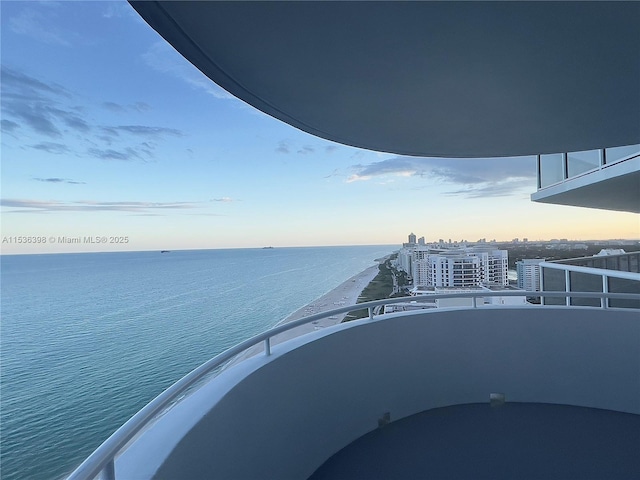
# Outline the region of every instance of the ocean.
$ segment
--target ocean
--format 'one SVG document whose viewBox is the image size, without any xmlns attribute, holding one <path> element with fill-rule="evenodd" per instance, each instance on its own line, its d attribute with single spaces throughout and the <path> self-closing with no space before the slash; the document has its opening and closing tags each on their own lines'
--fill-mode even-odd
<svg viewBox="0 0 640 480">
<path fill-rule="evenodd" d="M 58 479 L 69 473 L 121 424 L 168 386 L 205 361 L 241 341 L 273 326 L 297 309 L 309 303 L 395 250 L 394 246 L 327 247 L 146 252 L 22 255 L 0 256 L 1 286 L 0 359 L 1 479 Z"/>
</svg>

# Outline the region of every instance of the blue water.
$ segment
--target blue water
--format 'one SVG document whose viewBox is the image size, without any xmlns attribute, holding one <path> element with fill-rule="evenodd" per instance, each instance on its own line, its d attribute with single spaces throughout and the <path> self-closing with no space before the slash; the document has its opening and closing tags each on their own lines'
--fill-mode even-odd
<svg viewBox="0 0 640 480">
<path fill-rule="evenodd" d="M 56 479 L 68 473 L 135 412 L 179 378 L 209 358 L 245 339 L 268 328 L 374 263 L 374 259 L 392 252 L 393 246 L 334 247 L 214 250 L 196 251 L 106 253 L 1 256 L 1 296 L 2 318 L 0 330 L 1 384 L 1 479 Z"/>
</svg>

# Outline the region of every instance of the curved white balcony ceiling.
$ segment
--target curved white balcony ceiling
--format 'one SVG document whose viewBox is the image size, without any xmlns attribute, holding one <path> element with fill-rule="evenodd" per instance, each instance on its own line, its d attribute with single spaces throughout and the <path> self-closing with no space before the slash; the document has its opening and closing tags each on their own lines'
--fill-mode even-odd
<svg viewBox="0 0 640 480">
<path fill-rule="evenodd" d="M 264 112 L 305 131 L 333 141 L 374 150 L 412 155 L 452 157 L 505 156 L 572 151 L 640 143 L 640 2 L 169 2 L 131 1 L 138 13 L 188 60 L 224 89 Z"/>
</svg>

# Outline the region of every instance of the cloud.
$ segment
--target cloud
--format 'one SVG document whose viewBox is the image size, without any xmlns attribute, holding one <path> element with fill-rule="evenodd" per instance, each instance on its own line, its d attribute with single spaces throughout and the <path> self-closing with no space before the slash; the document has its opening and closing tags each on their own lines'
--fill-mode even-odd
<svg viewBox="0 0 640 480">
<path fill-rule="evenodd" d="M 194 88 L 201 90 L 209 94 L 218 99 L 237 99 L 217 85 L 189 63 L 165 42 L 158 42 L 151 46 L 147 52 L 142 55 L 142 59 L 148 66 L 157 71 L 171 75 L 189 84 Z"/>
<path fill-rule="evenodd" d="M 275 151 L 279 153 L 288 154 L 290 153 L 291 149 L 290 145 L 285 141 L 279 141 L 278 146 Z"/>
<path fill-rule="evenodd" d="M 332 173 L 323 177 L 324 178 L 329 178 L 334 177 L 341 176 L 341 175 L 338 169 L 334 169 Z"/>
<path fill-rule="evenodd" d="M 19 126 L 20 125 L 15 122 L 9 120 L 3 119 L 0 122 L 2 131 L 9 133 L 11 133 L 16 130 Z"/>
<path fill-rule="evenodd" d="M 20 209 L 18 210 L 11 210 L 6 213 L 39 213 L 62 212 L 97 212 L 106 211 L 127 212 L 140 214 L 157 211 L 178 210 L 187 210 L 200 207 L 196 202 L 125 202 L 127 201 L 113 202 L 77 201 L 47 201 L 16 199 L 0 199 L 0 206 Z"/>
<path fill-rule="evenodd" d="M 139 112 L 144 112 L 152 110 L 151 106 L 144 102 L 136 102 L 136 103 L 131 106 L 131 107 Z"/>
<path fill-rule="evenodd" d="M 81 182 L 75 181 L 68 179 L 54 177 L 52 178 L 34 178 L 35 181 L 43 182 L 48 183 L 58 183 L 73 184 L 77 185 L 82 184 L 86 184 L 86 182 Z"/>
<path fill-rule="evenodd" d="M 339 146 L 337 145 L 328 145 L 324 147 L 324 149 L 326 153 L 332 153 L 338 149 L 339 149 Z"/>
<path fill-rule="evenodd" d="M 61 124 L 73 129 L 81 133 L 87 133 L 90 129 L 89 124 L 77 114 L 78 108 L 72 107 L 68 110 L 61 106 L 61 101 L 71 98 L 71 94 L 64 88 L 54 83 L 45 83 L 35 78 L 7 67 L 3 66 L 1 71 L 2 85 L 2 106 L 3 114 L 26 124 L 36 132 L 50 137 L 57 138 L 63 135 Z M 19 125 L 15 120 L 13 123 Z"/>
<path fill-rule="evenodd" d="M 14 33 L 27 36 L 43 43 L 50 44 L 61 45 L 67 47 L 71 46 L 72 42 L 67 39 L 67 35 L 55 26 L 54 22 L 50 21 L 50 15 L 45 16 L 31 9 L 26 8 L 19 14 L 10 19 L 9 24 L 11 29 Z"/>
<path fill-rule="evenodd" d="M 313 154 L 315 152 L 315 148 L 312 146 L 307 145 L 302 147 L 296 152 L 299 154 L 305 155 L 309 154 Z"/>
<path fill-rule="evenodd" d="M 66 145 L 58 143 L 48 142 L 42 142 L 37 144 L 29 146 L 32 148 L 54 154 L 61 154 L 70 153 L 70 149 Z"/>
<path fill-rule="evenodd" d="M 295 150 L 297 154 L 302 155 L 307 155 L 315 153 L 318 148 L 321 148 L 313 145 L 305 145 L 298 147 L 292 144 L 292 142 L 287 140 L 280 140 L 275 150 L 277 153 L 288 154 Z M 326 147 L 325 148 L 325 152 L 329 153 L 338 147 L 331 145 Z"/>
<path fill-rule="evenodd" d="M 5 113 L 8 113 L 16 119 L 25 123 L 36 132 L 54 138 L 62 137 L 62 132 L 56 125 L 52 119 L 51 112 L 41 105 L 34 105 L 15 103 L 5 103 L 4 107 Z"/>
<path fill-rule="evenodd" d="M 90 148 L 88 151 L 89 155 L 102 160 L 115 160 L 124 161 L 143 160 L 143 158 L 134 148 L 128 147 L 123 150 L 107 149 Z"/>
<path fill-rule="evenodd" d="M 60 85 L 53 83 L 45 83 L 35 78 L 15 70 L 3 65 L 0 71 L 0 75 L 2 80 L 3 88 L 4 90 L 8 87 L 21 91 L 34 91 L 47 93 L 64 96 L 70 98 L 71 94 Z"/>
<path fill-rule="evenodd" d="M 102 103 L 102 107 L 106 109 L 115 113 L 125 113 L 129 111 L 134 111 L 142 113 L 150 110 L 153 108 L 145 102 L 137 102 L 133 104 L 129 105 L 122 105 L 111 101 L 107 101 Z"/>
<path fill-rule="evenodd" d="M 235 200 L 230 197 L 222 197 L 220 198 L 215 198 L 211 201 L 218 202 L 230 203 L 236 201 L 238 200 Z"/>
<path fill-rule="evenodd" d="M 65 113 L 61 115 L 61 117 L 66 125 L 70 127 L 83 133 L 87 133 L 90 129 L 90 127 L 86 121 L 81 118 L 77 116 L 72 114 Z"/>
<path fill-rule="evenodd" d="M 117 132 L 125 132 L 133 135 L 149 137 L 172 136 L 180 137 L 184 136 L 183 132 L 177 129 L 161 127 L 155 127 L 136 125 L 131 125 L 125 126 L 110 127 Z"/>
<path fill-rule="evenodd" d="M 109 145 L 116 139 L 124 140 L 120 134 L 130 135 L 136 137 L 143 137 L 146 141 L 139 144 L 149 151 L 155 149 L 155 144 L 151 140 L 160 140 L 164 137 L 170 136 L 173 137 L 182 137 L 186 135 L 183 132 L 177 129 L 161 127 L 156 127 L 137 125 L 131 125 L 127 126 L 101 126 L 100 129 L 103 134 L 99 138 Z"/>
<path fill-rule="evenodd" d="M 95 125 L 91 123 L 89 114 L 82 108 L 69 103 L 75 98 L 71 93 L 59 85 L 38 79 L 8 67 L 2 65 L 2 128 L 5 133 L 12 133 L 25 126 L 24 135 L 35 134 L 46 137 L 56 142 L 40 141 L 30 147 L 53 154 L 60 154 L 72 152 L 65 140 L 69 137 L 73 143 L 75 151 L 101 160 L 146 160 L 154 157 L 157 142 L 168 137 L 182 137 L 186 135 L 180 130 L 166 127 L 135 124 L 115 125 Z M 126 106 L 110 101 L 96 103 L 109 111 L 122 113 L 147 111 L 152 107 L 141 101 Z"/>
<path fill-rule="evenodd" d="M 140 18 L 133 9 L 129 7 L 126 3 L 112 2 L 105 2 L 105 9 L 102 14 L 102 17 L 105 18 L 111 19 L 113 18 L 118 19 L 126 17 Z"/>
<path fill-rule="evenodd" d="M 416 177 L 431 178 L 441 182 L 464 186 L 465 188 L 450 191 L 446 195 L 462 195 L 472 198 L 487 196 L 506 196 L 526 186 L 534 185 L 536 172 L 534 156 L 524 157 L 461 159 L 429 158 L 398 156 L 365 165 L 359 164 L 351 167 L 354 172 L 346 182 L 366 181 L 378 177 L 390 176 L 399 177 Z"/>
<path fill-rule="evenodd" d="M 121 105 L 114 102 L 107 101 L 109 102 L 103 102 L 102 105 L 105 109 L 118 113 L 122 113 L 126 112 L 126 108 Z"/>
<path fill-rule="evenodd" d="M 532 185 L 530 179 L 515 179 L 511 178 L 503 181 L 489 182 L 480 186 L 471 186 L 465 189 L 444 192 L 444 195 L 449 196 L 463 196 L 467 198 L 476 198 L 499 197 L 511 196 L 515 191 L 526 188 L 531 188 Z"/>
</svg>

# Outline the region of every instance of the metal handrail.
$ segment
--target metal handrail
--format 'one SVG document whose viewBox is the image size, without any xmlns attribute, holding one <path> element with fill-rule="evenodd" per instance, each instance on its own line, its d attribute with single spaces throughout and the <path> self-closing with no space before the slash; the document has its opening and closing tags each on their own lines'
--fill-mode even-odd
<svg viewBox="0 0 640 480">
<path fill-rule="evenodd" d="M 640 273 L 631 272 L 620 270 L 614 270 L 605 268 L 591 267 L 580 265 L 576 265 L 568 263 L 555 263 L 551 261 L 541 261 L 540 263 L 541 267 L 559 270 L 564 270 L 596 276 L 612 278 L 617 278 L 638 281 L 640 280 Z M 590 259 L 601 258 L 606 258 L 606 256 L 601 257 L 586 257 Z M 624 255 L 638 254 L 638 252 L 631 252 Z"/>
<path fill-rule="evenodd" d="M 559 297 L 640 300 L 640 294 L 620 293 L 581 292 L 499 291 L 498 292 L 474 291 L 443 294 L 433 294 L 385 299 L 356 304 L 322 312 L 279 325 L 269 330 L 248 339 L 214 357 L 192 371 L 165 390 L 134 415 L 97 448 L 87 459 L 71 473 L 67 480 L 92 480 L 101 473 L 106 480 L 115 480 L 115 458 L 129 442 L 133 438 L 159 414 L 172 404 L 189 388 L 229 360 L 261 342 L 265 342 L 265 355 L 271 355 L 271 339 L 278 334 L 323 318 L 357 310 L 368 309 L 369 319 L 373 319 L 373 308 L 382 305 L 411 302 L 418 302 L 454 298 L 474 298 L 473 307 L 451 307 L 461 309 L 475 308 L 477 297 Z M 545 308 L 568 308 L 561 305 L 495 305 L 496 308 L 522 307 Z M 392 314 L 386 318 L 393 318 Z"/>
</svg>

